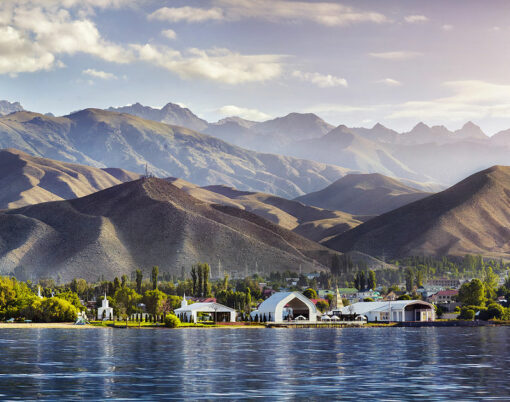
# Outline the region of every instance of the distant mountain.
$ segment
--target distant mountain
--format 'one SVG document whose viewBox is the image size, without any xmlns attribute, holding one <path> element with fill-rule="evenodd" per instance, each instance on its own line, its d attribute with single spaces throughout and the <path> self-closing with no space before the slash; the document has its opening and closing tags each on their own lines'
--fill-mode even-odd
<svg viewBox="0 0 510 402">
<path fill-rule="evenodd" d="M 469 122 L 465 123 L 461 129 L 455 131 L 452 137 L 456 140 L 460 140 L 458 139 L 464 140 L 468 139 L 475 140 L 479 140 L 484 141 L 489 140 L 489 137 L 482 131 L 480 127 L 473 123 L 469 121 Z"/>
<path fill-rule="evenodd" d="M 92 282 L 103 276 L 109 279 L 131 274 L 135 269 L 142 268 L 149 274 L 150 267 L 158 265 L 161 273 L 180 274 L 182 266 L 188 269 L 199 261 L 211 263 L 213 277 L 223 273 L 248 275 L 259 272 L 294 270 L 301 266 L 303 273 L 327 268 L 320 263 L 329 264 L 335 252 L 255 215 L 233 207 L 209 204 L 197 199 L 162 179 L 148 178 L 122 184 L 78 199 L 33 205 L 0 213 L 0 274 L 14 273 L 19 279 L 55 278 L 59 275 L 65 282 L 79 276 Z"/>
<path fill-rule="evenodd" d="M 218 185 L 199 187 L 180 179 L 170 178 L 166 179 L 177 187 L 185 191 L 196 198 L 206 202 L 231 206 L 251 212 L 285 228 L 293 231 L 309 239 L 320 242 L 333 235 L 352 228 L 362 223 L 366 217 L 356 217 L 340 211 L 330 211 L 305 205 L 299 202 L 285 199 L 268 194 L 242 191 L 226 186 Z"/>
<path fill-rule="evenodd" d="M 332 210 L 338 210 L 357 215 L 379 215 L 420 199 L 427 197 L 429 194 L 407 186 L 395 179 L 376 173 L 372 174 L 349 174 L 338 180 L 322 190 L 298 197 L 296 200 L 309 205 Z"/>
<path fill-rule="evenodd" d="M 333 129 L 334 127 L 313 113 L 291 113 L 283 117 L 280 117 L 260 123 L 254 126 L 255 130 L 259 133 L 267 135 L 280 136 L 296 141 L 321 137 Z"/>
<path fill-rule="evenodd" d="M 166 104 L 163 108 L 159 109 L 141 105 L 140 103 L 136 103 L 128 106 L 113 108 L 115 107 L 111 107 L 107 110 L 122 113 L 126 113 L 146 119 L 161 122 L 167 124 L 181 126 L 197 131 L 203 131 L 208 125 L 207 121 L 199 118 L 187 108 L 182 107 L 176 104 L 170 103 Z"/>
<path fill-rule="evenodd" d="M 147 120 L 128 114 L 123 114 L 96 109 L 87 109 L 67 116 L 55 118 L 29 112 L 19 112 L 0 118 L 0 148 L 13 147 L 36 156 L 99 167 L 116 167 L 143 174 L 146 163 L 151 172 L 160 177 L 180 177 L 200 185 L 223 184 L 245 190 L 265 192 L 291 198 L 322 188 L 350 171 L 337 166 L 271 154 L 264 154 L 246 150 L 229 144 L 216 138 L 195 132 L 188 129 Z"/>
<path fill-rule="evenodd" d="M 494 166 L 471 176 L 450 188 L 372 219 L 361 225 L 326 242 L 328 246 L 341 251 L 355 250 L 376 256 L 397 257 L 417 255 L 432 255 L 436 256 L 474 254 L 496 257 L 510 258 L 510 167 Z"/>
<path fill-rule="evenodd" d="M 115 176 L 97 168 L 82 165 L 60 162 L 49 159 L 34 157 L 14 149 L 2 149 L 0 153 L 0 203 L 0 209 L 14 208 L 42 202 L 76 198 L 140 177 L 117 168 Z"/>
<path fill-rule="evenodd" d="M 0 115 L 7 115 L 11 113 L 22 111 L 25 109 L 22 106 L 19 102 L 11 102 L 4 100 L 0 100 Z"/>
</svg>

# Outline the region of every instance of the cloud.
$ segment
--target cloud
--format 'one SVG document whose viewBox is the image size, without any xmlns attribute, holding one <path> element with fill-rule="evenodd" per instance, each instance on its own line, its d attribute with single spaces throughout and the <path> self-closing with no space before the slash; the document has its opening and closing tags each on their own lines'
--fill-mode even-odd
<svg viewBox="0 0 510 402">
<path fill-rule="evenodd" d="M 222 10 L 218 8 L 204 9 L 186 6 L 184 7 L 173 8 L 167 7 L 163 7 L 155 11 L 148 16 L 149 19 L 154 19 L 163 21 L 178 22 L 184 21 L 187 22 L 203 22 L 209 20 L 222 20 L 224 17 Z"/>
<path fill-rule="evenodd" d="M 177 37 L 177 35 L 175 31 L 171 29 L 166 29 L 161 32 L 162 35 L 171 40 L 175 40 Z"/>
<path fill-rule="evenodd" d="M 315 72 L 314 73 L 306 72 L 302 72 L 297 70 L 292 73 L 292 76 L 299 79 L 303 81 L 309 82 L 321 88 L 328 88 L 341 86 L 346 87 L 348 86 L 346 79 L 338 77 L 328 74 L 326 75 Z"/>
<path fill-rule="evenodd" d="M 333 2 L 317 2 L 311 3 L 303 1 L 271 0 L 212 0 L 213 8 L 177 7 L 163 7 L 150 14 L 148 18 L 177 22 L 201 22 L 209 20 L 216 20 L 237 21 L 247 19 L 255 19 L 276 22 L 285 21 L 289 22 L 304 21 L 309 21 L 328 26 L 340 26 L 366 22 L 375 23 L 384 23 L 389 21 L 382 13 L 360 10 Z"/>
<path fill-rule="evenodd" d="M 93 69 L 87 69 L 82 71 L 82 75 L 83 74 L 96 78 L 102 79 L 104 80 L 117 79 L 117 78 L 114 74 L 102 71 L 100 71 Z"/>
<path fill-rule="evenodd" d="M 448 24 L 444 24 L 442 27 L 442 30 L 446 31 L 450 31 L 453 30 L 454 26 L 453 28 L 453 25 Z"/>
<path fill-rule="evenodd" d="M 140 60 L 162 67 L 176 74 L 183 79 L 204 79 L 232 85 L 253 82 L 262 82 L 276 78 L 281 75 L 283 67 L 282 60 L 284 56 L 276 55 L 245 55 L 225 49 L 216 49 L 204 50 L 192 48 L 183 53 L 170 48 L 147 44 L 145 45 L 130 45 Z"/>
<path fill-rule="evenodd" d="M 223 116 L 237 116 L 248 120 L 257 121 L 262 121 L 267 120 L 271 118 L 271 116 L 263 112 L 256 109 L 252 109 L 240 107 L 233 105 L 227 105 L 222 107 L 217 111 Z"/>
<path fill-rule="evenodd" d="M 490 118 L 510 118 L 510 85 L 497 84 L 476 80 L 464 80 L 460 81 L 450 81 L 443 83 L 443 86 L 451 91 L 452 95 L 431 100 L 415 101 L 406 102 L 399 105 L 395 105 L 394 110 L 387 118 L 393 119 L 412 118 L 418 120 L 453 121 L 462 121 L 471 119 Z"/>
<path fill-rule="evenodd" d="M 369 56 L 376 58 L 387 60 L 403 60 L 415 58 L 423 55 L 422 54 L 422 53 L 410 51 L 392 51 L 388 52 L 377 52 L 369 53 Z"/>
<path fill-rule="evenodd" d="M 403 84 L 399 81 L 394 79 L 388 78 L 383 79 L 376 82 L 383 84 L 384 84 L 388 86 L 393 86 L 393 87 L 397 86 L 401 86 Z"/>
<path fill-rule="evenodd" d="M 429 20 L 426 16 L 422 15 L 409 15 L 404 18 L 405 22 L 413 24 L 416 23 L 421 23 L 429 21 Z"/>
<path fill-rule="evenodd" d="M 102 37 L 94 23 L 87 18 L 73 17 L 67 9 L 57 7 L 57 3 L 51 0 L 46 2 L 31 0 L 21 0 L 16 2 L 16 7 L 11 3 L 6 3 L 0 11 L 0 74 L 14 74 L 47 70 L 62 66 L 62 62 L 58 60 L 58 56 L 80 53 L 88 54 L 110 62 L 125 63 L 133 60 L 130 51 L 122 46 L 109 42 Z M 121 1 L 108 1 L 103 4 L 120 5 Z M 81 3 L 81 7 L 96 3 L 86 0 Z M 61 3 L 71 6 L 76 2 L 69 0 L 65 0 Z"/>
</svg>

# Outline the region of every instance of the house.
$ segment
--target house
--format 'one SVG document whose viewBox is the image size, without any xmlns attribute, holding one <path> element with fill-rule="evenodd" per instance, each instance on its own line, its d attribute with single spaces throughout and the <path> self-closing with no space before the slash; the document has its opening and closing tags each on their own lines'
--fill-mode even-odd
<svg viewBox="0 0 510 402">
<path fill-rule="evenodd" d="M 435 309 L 433 305 L 427 302 L 416 300 L 398 300 L 396 301 L 372 302 L 361 302 L 350 305 L 342 309 L 342 314 L 350 315 L 355 314 L 366 317 L 367 321 L 371 322 L 382 321 L 402 322 L 413 321 L 435 321 Z"/>
<path fill-rule="evenodd" d="M 276 293 L 276 291 L 272 289 L 267 288 L 262 291 L 262 298 L 265 299 L 269 298 L 271 296 Z"/>
<path fill-rule="evenodd" d="M 436 303 L 449 303 L 454 302 L 459 293 L 458 290 L 450 289 L 448 290 L 442 290 L 436 293 L 428 298 L 429 302 Z"/>
<path fill-rule="evenodd" d="M 318 312 L 313 302 L 302 294 L 302 293 L 294 291 L 295 292 L 278 292 L 274 294 L 259 305 L 258 309 L 251 313 L 251 317 L 260 320 L 274 322 L 282 322 L 286 320 L 296 319 L 299 317 L 303 317 L 305 321 L 316 322 Z"/>
<path fill-rule="evenodd" d="M 199 315 L 210 315 L 215 322 L 221 321 L 226 322 L 236 322 L 236 310 L 215 302 L 199 302 L 188 305 L 185 295 L 179 309 L 174 310 L 175 315 L 182 321 L 197 323 Z"/>
<path fill-rule="evenodd" d="M 456 289 L 460 287 L 460 281 L 457 279 L 440 278 L 438 279 L 434 279 L 429 281 L 427 284 L 433 286 L 439 286 L 445 288 L 449 288 Z"/>
</svg>

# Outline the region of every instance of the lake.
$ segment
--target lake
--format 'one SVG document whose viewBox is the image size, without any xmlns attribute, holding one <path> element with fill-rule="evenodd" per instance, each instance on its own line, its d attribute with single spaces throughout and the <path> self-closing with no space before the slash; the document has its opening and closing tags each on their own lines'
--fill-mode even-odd
<svg viewBox="0 0 510 402">
<path fill-rule="evenodd" d="M 304 329 L 102 329 L 0 329 L 0 399 L 155 399 L 265 399 L 350 400 L 401 400 L 420 399 L 429 400 L 510 399 L 510 327 L 484 327 L 480 328 L 386 328 Z"/>
</svg>

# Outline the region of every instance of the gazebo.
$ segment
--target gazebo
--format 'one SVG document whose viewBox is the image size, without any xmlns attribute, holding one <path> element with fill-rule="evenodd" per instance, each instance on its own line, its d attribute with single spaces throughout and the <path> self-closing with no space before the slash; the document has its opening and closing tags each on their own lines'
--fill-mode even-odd
<svg viewBox="0 0 510 402">
<path fill-rule="evenodd" d="M 275 322 L 283 322 L 290 319 L 295 319 L 300 316 L 305 320 L 312 322 L 317 322 L 317 309 L 313 302 L 301 293 L 299 292 L 277 292 L 260 304 L 257 310 L 251 313 L 252 317 L 258 317 L 261 321 L 263 317 L 265 317 L 264 321 Z"/>
</svg>

